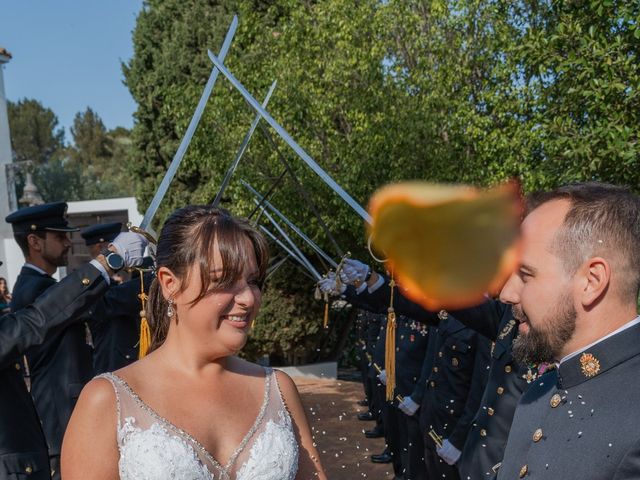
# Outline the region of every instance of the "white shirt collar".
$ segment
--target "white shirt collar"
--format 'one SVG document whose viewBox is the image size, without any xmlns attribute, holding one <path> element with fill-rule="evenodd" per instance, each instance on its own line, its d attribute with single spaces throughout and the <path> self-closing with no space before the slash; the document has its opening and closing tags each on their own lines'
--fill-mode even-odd
<svg viewBox="0 0 640 480">
<path fill-rule="evenodd" d="M 577 351 L 570 354 L 561 359 L 558 365 L 559 365 L 568 360 L 589 349 L 595 345 L 635 325 L 640 323 L 640 315 L 634 319 L 626 323 L 616 330 L 586 346 Z"/>
<path fill-rule="evenodd" d="M 29 268 L 30 268 L 41 274 L 48 275 L 48 273 L 39 267 L 36 266 L 30 263 L 26 262 L 23 266 Z"/>
</svg>

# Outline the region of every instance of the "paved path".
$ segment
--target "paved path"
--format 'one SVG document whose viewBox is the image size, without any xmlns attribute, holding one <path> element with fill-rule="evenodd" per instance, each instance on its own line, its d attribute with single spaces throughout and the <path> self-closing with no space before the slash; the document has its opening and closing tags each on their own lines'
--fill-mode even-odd
<svg viewBox="0 0 640 480">
<path fill-rule="evenodd" d="M 370 460 L 370 455 L 380 453 L 384 450 L 384 439 L 367 439 L 362 432 L 375 426 L 374 422 L 363 422 L 356 419 L 357 413 L 366 411 L 366 407 L 359 407 L 356 402 L 364 397 L 361 383 L 357 382 L 328 380 L 311 380 L 303 378 L 294 378 L 302 397 L 324 467 L 329 480 L 353 480 L 361 479 L 384 480 L 393 478 L 393 470 L 390 464 L 373 464 Z"/>
</svg>

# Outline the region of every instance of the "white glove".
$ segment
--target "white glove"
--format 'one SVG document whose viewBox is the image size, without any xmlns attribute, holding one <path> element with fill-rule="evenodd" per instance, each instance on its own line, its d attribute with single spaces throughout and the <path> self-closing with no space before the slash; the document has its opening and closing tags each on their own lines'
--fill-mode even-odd
<svg viewBox="0 0 640 480">
<path fill-rule="evenodd" d="M 378 376 L 378 377 L 383 385 L 386 385 L 387 381 L 387 379 L 386 370 L 382 370 Z"/>
<path fill-rule="evenodd" d="M 322 293 L 327 293 L 333 295 L 339 295 L 343 293 L 347 288 L 345 284 L 341 282 L 339 286 L 337 280 L 335 272 L 329 272 L 326 277 L 321 279 L 318 283 L 318 285 Z"/>
<path fill-rule="evenodd" d="M 143 235 L 132 232 L 122 232 L 117 236 L 109 246 L 113 246 L 124 261 L 125 267 L 129 267 L 138 266 L 142 264 L 145 249 L 148 243 L 147 239 Z"/>
<path fill-rule="evenodd" d="M 449 440 L 445 439 L 443 443 L 442 447 L 437 449 L 437 453 L 448 465 L 453 466 L 459 459 L 461 455 L 461 451 L 451 444 Z"/>
<path fill-rule="evenodd" d="M 417 411 L 420 407 L 420 405 L 413 401 L 410 396 L 406 396 L 403 400 L 397 407 L 404 413 L 409 416 L 413 416 Z"/>
<path fill-rule="evenodd" d="M 353 259 L 345 259 L 340 274 L 341 281 L 347 284 L 352 284 L 365 282 L 364 281 L 369 270 L 371 268 L 367 265 L 357 260 Z"/>
</svg>

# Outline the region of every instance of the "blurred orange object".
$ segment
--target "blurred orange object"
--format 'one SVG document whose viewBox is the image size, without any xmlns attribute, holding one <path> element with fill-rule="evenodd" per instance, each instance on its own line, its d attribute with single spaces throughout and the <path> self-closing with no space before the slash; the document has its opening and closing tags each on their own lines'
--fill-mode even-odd
<svg viewBox="0 0 640 480">
<path fill-rule="evenodd" d="M 519 226 L 522 214 L 522 202 L 518 183 L 513 182 L 488 190 L 481 190 L 466 186 L 433 184 L 422 182 L 408 182 L 386 186 L 376 192 L 370 202 L 369 211 L 374 220 L 370 231 L 373 247 L 388 259 L 387 268 L 392 272 L 405 295 L 430 310 L 466 308 L 481 303 L 486 293 L 496 294 L 517 265 L 519 258 Z"/>
</svg>

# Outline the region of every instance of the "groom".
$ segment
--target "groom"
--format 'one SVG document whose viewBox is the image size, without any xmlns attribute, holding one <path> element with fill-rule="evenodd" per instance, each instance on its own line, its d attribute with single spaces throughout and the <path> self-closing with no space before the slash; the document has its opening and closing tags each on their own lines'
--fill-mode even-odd
<svg viewBox="0 0 640 480">
<path fill-rule="evenodd" d="M 513 343 L 513 355 L 522 362 L 554 361 L 559 366 L 557 370 L 537 379 L 519 401 L 498 479 L 635 479 L 640 478 L 640 402 L 640 384 L 637 380 L 640 369 L 640 318 L 636 312 L 640 282 L 640 198 L 624 188 L 598 183 L 584 183 L 559 188 L 538 196 L 522 225 L 523 247 L 521 263 L 501 292 L 501 300 L 512 305 L 514 317 L 519 321 L 519 335 Z"/>
</svg>

